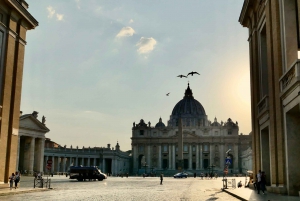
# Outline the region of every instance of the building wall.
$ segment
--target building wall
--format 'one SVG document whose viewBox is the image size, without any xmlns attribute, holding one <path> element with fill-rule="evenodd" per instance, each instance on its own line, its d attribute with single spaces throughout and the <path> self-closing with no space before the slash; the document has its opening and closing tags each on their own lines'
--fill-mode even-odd
<svg viewBox="0 0 300 201">
<path fill-rule="evenodd" d="M 38 23 L 19 2 L 15 0 L 9 1 L 0 1 L 0 33 L 2 37 L 0 55 L 0 136 L 0 182 L 8 182 L 9 175 L 17 170 L 18 136 L 19 120 L 23 70 L 25 43 L 26 45 L 26 31 L 36 27 Z"/>
<path fill-rule="evenodd" d="M 266 172 L 268 180 L 267 182 L 268 190 L 272 192 L 282 193 L 286 193 L 290 195 L 298 195 L 298 191 L 300 187 L 300 183 L 287 175 L 300 176 L 300 172 L 290 167 L 300 165 L 299 160 L 294 160 L 293 155 L 300 149 L 290 139 L 294 139 L 295 129 L 297 130 L 298 126 L 297 121 L 294 121 L 299 114 L 299 110 L 293 108 L 294 106 L 299 107 L 300 100 L 299 95 L 299 77 L 300 73 L 298 56 L 299 44 L 299 1 L 289 0 L 263 1 L 253 0 L 245 0 L 240 16 L 239 20 L 241 24 L 249 29 L 250 76 L 251 86 L 251 108 L 253 141 L 253 170 L 256 174 L 260 169 Z"/>
</svg>

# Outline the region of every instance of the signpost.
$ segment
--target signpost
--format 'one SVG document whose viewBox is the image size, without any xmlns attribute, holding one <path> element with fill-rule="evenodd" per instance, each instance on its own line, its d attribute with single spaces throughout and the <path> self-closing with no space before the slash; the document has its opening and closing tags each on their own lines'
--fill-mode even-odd
<svg viewBox="0 0 300 201">
<path fill-rule="evenodd" d="M 50 171 L 52 167 L 52 160 L 48 159 L 50 160 L 47 160 L 47 163 L 46 168 Z"/>
</svg>

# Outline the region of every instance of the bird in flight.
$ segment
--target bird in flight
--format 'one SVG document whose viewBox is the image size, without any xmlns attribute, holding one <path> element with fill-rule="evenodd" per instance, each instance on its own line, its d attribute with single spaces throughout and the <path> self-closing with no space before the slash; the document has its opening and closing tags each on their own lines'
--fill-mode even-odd
<svg viewBox="0 0 300 201">
<path fill-rule="evenodd" d="M 188 77 L 184 75 L 180 75 L 176 77 L 184 78 L 183 77 L 187 78 Z"/>
<path fill-rule="evenodd" d="M 193 72 L 193 71 L 189 73 L 188 74 L 187 76 L 190 75 L 194 76 L 192 75 L 196 74 L 201 75 L 197 72 Z"/>
<path fill-rule="evenodd" d="M 169 96 L 170 93 L 167 93 L 166 96 Z"/>
</svg>

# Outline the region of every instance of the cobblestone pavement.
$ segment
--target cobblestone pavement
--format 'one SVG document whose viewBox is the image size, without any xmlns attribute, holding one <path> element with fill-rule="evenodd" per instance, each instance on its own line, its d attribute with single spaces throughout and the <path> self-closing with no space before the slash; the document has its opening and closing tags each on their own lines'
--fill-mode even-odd
<svg viewBox="0 0 300 201">
<path fill-rule="evenodd" d="M 52 190 L 34 192 L 30 192 L 22 194 L 4 196 L 0 196 L 0 200 L 11 200 L 15 201 L 34 200 L 41 200 L 45 201 L 52 200 L 99 200 L 103 201 L 107 200 L 112 201 L 127 200 L 134 201 L 149 200 L 153 201 L 157 200 L 162 201 L 191 201 L 195 200 L 200 201 L 204 200 L 205 201 L 224 200 L 233 201 L 238 200 L 225 192 L 221 192 L 222 180 L 221 178 L 210 180 L 202 180 L 199 178 L 190 178 L 176 179 L 169 177 L 165 177 L 163 181 L 163 185 L 160 185 L 159 177 L 148 177 L 144 178 L 140 177 L 128 177 L 130 178 L 110 177 L 103 181 L 87 181 L 79 182 L 62 176 L 60 177 L 56 176 L 52 178 Z M 21 184 L 21 188 L 25 188 L 32 187 L 33 178 L 28 179 L 22 178 Z"/>
</svg>

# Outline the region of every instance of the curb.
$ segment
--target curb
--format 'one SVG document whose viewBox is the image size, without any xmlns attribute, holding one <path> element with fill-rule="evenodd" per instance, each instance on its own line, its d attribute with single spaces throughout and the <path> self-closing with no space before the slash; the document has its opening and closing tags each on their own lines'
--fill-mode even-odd
<svg viewBox="0 0 300 201">
<path fill-rule="evenodd" d="M 35 192 L 39 192 L 43 191 L 52 190 L 50 189 L 42 188 L 44 189 L 31 189 L 25 190 L 15 191 L 11 190 L 13 191 L 3 192 L 0 191 L 0 197 L 3 196 L 11 195 L 22 194 Z"/>
<path fill-rule="evenodd" d="M 229 194 L 234 197 L 243 201 L 249 201 L 245 199 L 244 198 L 237 195 L 233 193 L 226 190 L 227 189 L 223 189 L 221 190 Z"/>
</svg>

